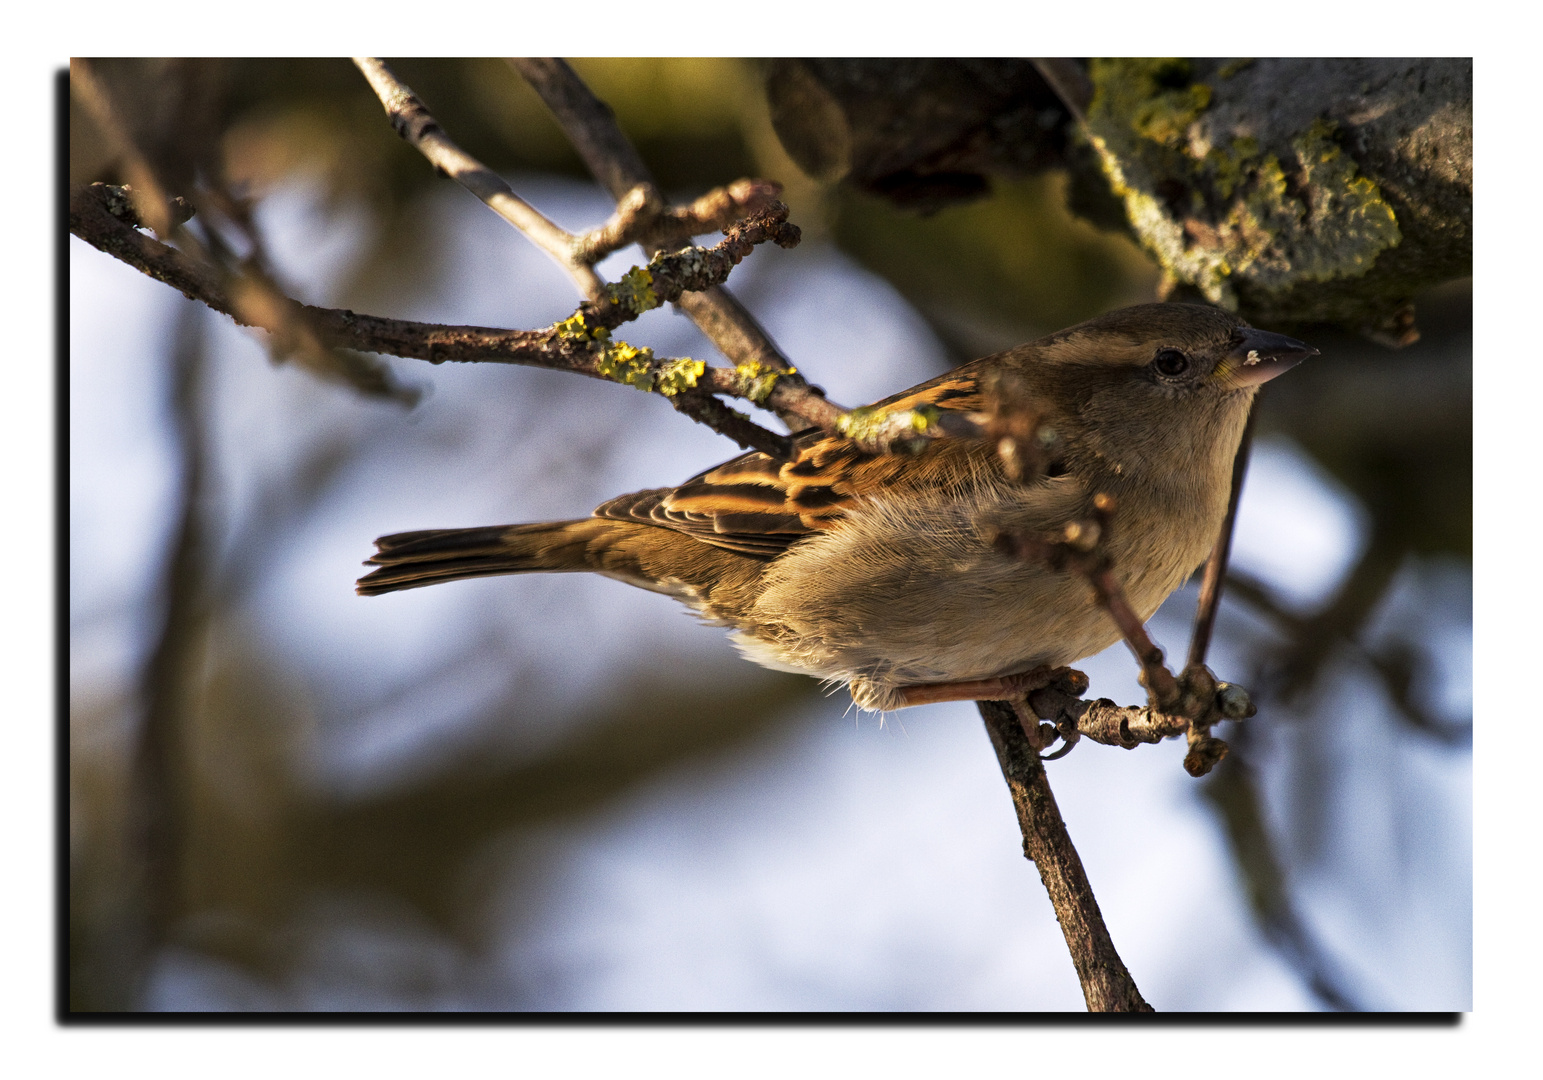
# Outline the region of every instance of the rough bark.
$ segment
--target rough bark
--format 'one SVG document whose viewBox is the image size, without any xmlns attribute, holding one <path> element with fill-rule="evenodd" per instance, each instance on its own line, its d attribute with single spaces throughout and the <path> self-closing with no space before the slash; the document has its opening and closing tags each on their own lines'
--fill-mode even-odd
<svg viewBox="0 0 1543 1080">
<path fill-rule="evenodd" d="M 1030 60 L 777 60 L 767 65 L 767 92 L 775 128 L 794 161 L 817 179 L 843 182 L 923 211 L 987 194 L 991 177 L 1011 178 L 1058 166 L 1071 171 L 1071 208 L 1102 225 L 1126 228 L 1152 254 L 1173 286 L 1268 324 L 1332 321 L 1399 345 L 1416 339 L 1411 299 L 1419 291 L 1471 274 L 1472 182 L 1472 62 L 1468 59 L 1094 60 L 1088 66 L 1092 92 L 1084 124 L 1058 98 Z"/>
</svg>

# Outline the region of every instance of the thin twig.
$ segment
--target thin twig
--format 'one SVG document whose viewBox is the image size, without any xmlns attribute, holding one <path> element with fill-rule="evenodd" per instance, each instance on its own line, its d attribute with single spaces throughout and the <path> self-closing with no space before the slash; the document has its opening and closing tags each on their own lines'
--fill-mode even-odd
<svg viewBox="0 0 1543 1080">
<path fill-rule="evenodd" d="M 977 703 L 1006 780 L 1020 825 L 1025 856 L 1035 863 L 1059 921 L 1090 1012 L 1151 1011 L 1115 949 L 1084 868 L 1067 831 L 1047 779 L 1044 765 L 1009 703 L 984 701 Z"/>
<path fill-rule="evenodd" d="M 1190 725 L 1187 718 L 1156 710 L 1150 706 L 1119 706 L 1107 698 L 1090 702 L 1061 692 L 1053 687 L 1029 694 L 1029 704 L 1036 715 L 1061 727 L 1063 721 L 1070 721 L 1078 737 L 1085 737 L 1102 744 L 1132 749 L 1141 744 L 1155 744 L 1166 738 L 1184 734 Z"/>
<path fill-rule="evenodd" d="M 1079 124 L 1085 123 L 1087 112 L 1093 99 L 1093 86 L 1085 70 L 1074 60 L 1067 58 L 1032 58 L 1031 62 Z"/>
<path fill-rule="evenodd" d="M 232 318 L 239 324 L 264 329 L 269 335 L 269 350 L 277 362 L 292 357 L 304 368 L 319 377 L 409 405 L 417 401 L 419 390 L 400 384 L 389 368 L 353 349 L 384 352 L 344 335 L 328 334 L 315 318 L 329 311 L 296 303 L 282 292 L 256 258 L 250 258 L 234 269 L 216 256 L 229 256 L 223 241 L 204 245 L 188 230 L 176 227 L 192 213 L 192 206 L 179 196 L 169 202 L 177 238 L 187 251 L 174 249 L 136 231 L 141 224 L 138 202 L 126 188 L 97 183 L 72 195 L 70 204 L 71 232 L 95 246 Z M 210 239 L 218 241 L 218 234 L 209 229 Z"/>
<path fill-rule="evenodd" d="M 754 423 L 748 416 L 733 409 L 708 393 L 689 392 L 670 397 L 671 404 L 683 414 L 733 440 L 743 447 L 758 450 L 780 460 L 788 460 L 794 456 L 794 445 L 792 439 L 768 430 Z"/>
<path fill-rule="evenodd" d="M 1189 717 L 1179 713 L 1165 712 L 1152 706 L 1120 706 L 1108 699 L 1087 701 L 1061 687 L 1051 686 L 1029 693 L 1027 702 L 1036 716 L 1054 724 L 1060 734 L 1070 742 L 1077 738 L 1085 737 L 1102 744 L 1132 749 L 1141 744 L 1154 744 L 1168 738 L 1186 734 L 1192 723 Z M 1242 720 L 1251 715 L 1251 703 L 1245 691 L 1233 684 L 1223 683 L 1216 686 L 1221 710 L 1226 718 Z"/>
<path fill-rule="evenodd" d="M 1187 664 L 1191 667 L 1204 664 L 1208 650 L 1222 593 L 1251 445 L 1257 412 L 1257 402 L 1250 410 L 1233 466 L 1228 506 L 1219 536 L 1205 567 Z"/>
<path fill-rule="evenodd" d="M 591 91 L 566 62 L 556 58 L 509 58 L 507 62 L 529 83 L 553 114 L 592 175 L 616 199 L 620 200 L 629 189 L 641 184 L 653 184 L 653 179 L 641 156 L 616 123 L 613 111 Z"/>
<path fill-rule="evenodd" d="M 781 184 L 766 180 L 741 179 L 727 186 L 713 189 L 684 207 L 671 208 L 651 183 L 638 184 L 618 200 L 616 212 L 602 225 L 574 240 L 572 257 L 591 266 L 609 254 L 633 243 L 641 243 L 664 222 L 673 230 L 692 236 L 726 229 L 735 222 L 756 214 L 774 202 L 781 189 Z"/>
<path fill-rule="evenodd" d="M 678 299 L 685 292 L 703 290 L 726 279 L 733 268 L 759 244 L 769 241 L 787 249 L 799 244 L 800 230 L 787 222 L 787 206 L 775 201 L 765 209 L 725 230 L 725 239 L 711 248 L 690 247 L 674 253 L 658 253 L 645 268 L 634 268 L 617 284 L 605 286 L 602 295 L 582 308 L 587 326 L 612 329 L 663 303 Z"/>
<path fill-rule="evenodd" d="M 661 218 L 661 223 L 689 237 L 722 230 L 735 221 L 757 212 L 776 200 L 782 189 L 781 183 L 762 179 L 742 178 L 725 186 L 712 189 L 685 206 L 667 208 Z"/>
<path fill-rule="evenodd" d="M 539 246 L 563 268 L 586 298 L 594 299 L 601 295 L 604 283 L 588 264 L 573 259 L 574 238 L 517 195 L 499 175 L 459 147 L 446 134 L 420 99 L 378 59 L 357 57 L 353 60 L 379 98 L 395 131 L 444 174 L 455 180 Z"/>
<path fill-rule="evenodd" d="M 557 227 L 514 193 L 502 179 L 451 141 L 421 101 L 377 59 L 355 58 L 355 62 L 379 97 L 395 130 L 434 165 L 469 189 L 561 264 L 586 298 L 597 302 L 607 295 L 607 287 L 589 264 L 590 258 L 623 236 L 630 237 L 658 200 L 645 166 L 615 124 L 613 115 L 562 61 L 523 61 L 541 82 L 537 88 L 554 108 L 581 154 L 625 207 L 595 235 L 578 238 Z M 822 391 L 806 382 L 776 349 L 747 311 L 714 284 L 669 297 L 692 317 L 753 388 L 773 385 L 764 375 L 780 374 L 774 394 L 741 394 L 778 413 L 794 427 L 814 426 L 849 436 L 867 451 L 880 453 L 912 449 L 917 440 L 951 433 L 925 415 L 918 426 L 909 416 L 875 426 L 865 416 L 844 425 L 846 410 L 826 400 Z M 729 189 L 711 193 L 679 213 L 662 212 L 651 216 L 656 228 L 647 236 L 637 237 L 652 254 L 677 247 L 699 229 L 730 214 L 735 207 L 763 204 L 769 187 L 763 182 L 745 181 Z M 729 414 L 704 406 L 694 413 L 699 418 Z"/>
<path fill-rule="evenodd" d="M 663 197 L 651 183 L 638 184 L 617 200 L 616 209 L 606 222 L 585 234 L 575 237 L 570 247 L 570 256 L 579 263 L 592 266 L 611 253 L 638 241 L 639 237 L 652 229 L 666 205 Z"/>
<path fill-rule="evenodd" d="M 510 58 L 508 63 L 530 84 L 550 110 L 592 174 L 614 198 L 620 200 L 641 183 L 652 185 L 654 180 L 639 154 L 621 131 L 610 108 L 594 95 L 567 63 L 557 58 Z M 722 287 L 684 296 L 678 304 L 709 339 L 736 366 L 753 363 L 765 368 L 786 369 L 792 366 L 749 312 Z M 662 247 L 678 246 L 691 237 L 678 226 L 649 239 L 645 246 L 650 254 Z"/>
<path fill-rule="evenodd" d="M 328 350 L 297 306 L 286 302 L 263 255 L 261 238 L 240 213 L 231 213 L 236 202 L 215 184 L 190 195 L 192 200 L 172 191 L 137 142 L 88 61 L 71 62 L 71 89 L 109 140 L 132 184 L 112 189 L 105 210 L 132 227 L 143 224 L 163 239 L 173 239 L 215 274 L 241 322 L 267 330 L 275 362 L 293 358 L 317 376 L 378 396 L 414 405 L 418 390 L 397 383 L 388 369 L 366 357 Z M 202 236 L 184 226 L 197 212 L 214 206 L 244 232 L 251 255 L 238 259 L 204 212 L 201 216 Z"/>
<path fill-rule="evenodd" d="M 264 256 L 260 236 L 240 214 L 230 212 L 236 202 L 216 186 L 189 193 L 191 200 L 171 191 L 150 157 L 142 151 L 89 61 L 75 60 L 71 70 L 72 93 L 80 100 L 117 154 L 132 184 L 113 189 L 114 196 L 105 207 L 110 214 L 132 225 L 150 227 L 161 239 L 175 239 L 193 258 L 208 266 L 220 278 L 222 288 L 244 323 L 268 329 L 275 361 L 296 358 L 302 366 L 325 379 L 350 385 L 363 392 L 412 404 L 419 396 L 415 389 L 396 384 L 389 370 L 363 357 L 341 354 L 325 347 L 297 308 L 287 303 Z M 200 218 L 203 225 L 202 237 L 184 226 L 197 212 L 216 206 L 245 234 L 252 254 L 238 259 L 204 212 Z"/>
</svg>

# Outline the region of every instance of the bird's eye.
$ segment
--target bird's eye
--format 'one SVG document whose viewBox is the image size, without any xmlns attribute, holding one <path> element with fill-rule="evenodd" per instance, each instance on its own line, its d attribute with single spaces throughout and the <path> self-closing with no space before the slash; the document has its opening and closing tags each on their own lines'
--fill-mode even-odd
<svg viewBox="0 0 1543 1080">
<path fill-rule="evenodd" d="M 1163 348 L 1158 351 L 1152 365 L 1158 373 L 1166 377 L 1178 377 L 1186 373 L 1190 367 L 1190 360 L 1184 352 L 1174 348 Z"/>
</svg>

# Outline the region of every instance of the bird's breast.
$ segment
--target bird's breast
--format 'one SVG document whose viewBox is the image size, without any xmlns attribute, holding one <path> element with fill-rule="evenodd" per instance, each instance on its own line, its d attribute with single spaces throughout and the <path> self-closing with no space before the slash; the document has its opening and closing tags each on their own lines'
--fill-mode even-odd
<svg viewBox="0 0 1543 1080">
<path fill-rule="evenodd" d="M 802 540 L 766 567 L 754 606 L 739 623 L 746 636 L 745 650 L 760 662 L 833 678 L 860 678 L 894 684 L 985 678 L 1047 664 L 1071 664 L 1118 641 L 1118 631 L 1081 575 L 1001 554 L 993 545 L 1001 531 L 1057 532 L 1088 508 L 1089 484 L 1068 476 L 1029 487 L 994 481 L 942 494 L 886 495 L 858 500 L 838 525 Z M 1140 616 L 1147 618 L 1206 556 L 1224 508 L 1201 495 L 1147 499 L 1138 492 L 1124 490 L 1109 544 L 1117 572 Z"/>
</svg>

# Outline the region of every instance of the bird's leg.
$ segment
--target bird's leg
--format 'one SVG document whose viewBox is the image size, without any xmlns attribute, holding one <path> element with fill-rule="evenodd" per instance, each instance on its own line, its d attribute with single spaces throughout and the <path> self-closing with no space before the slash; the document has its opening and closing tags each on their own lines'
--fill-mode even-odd
<svg viewBox="0 0 1543 1080">
<path fill-rule="evenodd" d="M 1040 666 L 1029 672 L 978 680 L 915 684 L 897 688 L 906 706 L 953 701 L 997 700 L 1008 702 L 1020 701 L 1033 691 L 1052 685 L 1071 669 Z"/>
<path fill-rule="evenodd" d="M 1029 696 L 1025 695 L 1008 702 L 1017 718 L 1030 746 L 1038 755 L 1054 742 L 1059 733 L 1057 727 L 1049 723 L 1041 723 L 1037 711 L 1032 707 Z"/>
<path fill-rule="evenodd" d="M 1059 733 L 1054 726 L 1040 723 L 1040 718 L 1029 703 L 1029 694 L 1051 687 L 1077 698 L 1087 690 L 1088 680 L 1084 673 L 1071 668 L 1040 666 L 1028 672 L 979 680 L 918 684 L 902 687 L 898 690 L 906 706 L 952 701 L 997 700 L 1009 704 L 1017 716 L 1028 740 L 1037 752 L 1049 745 Z"/>
</svg>

